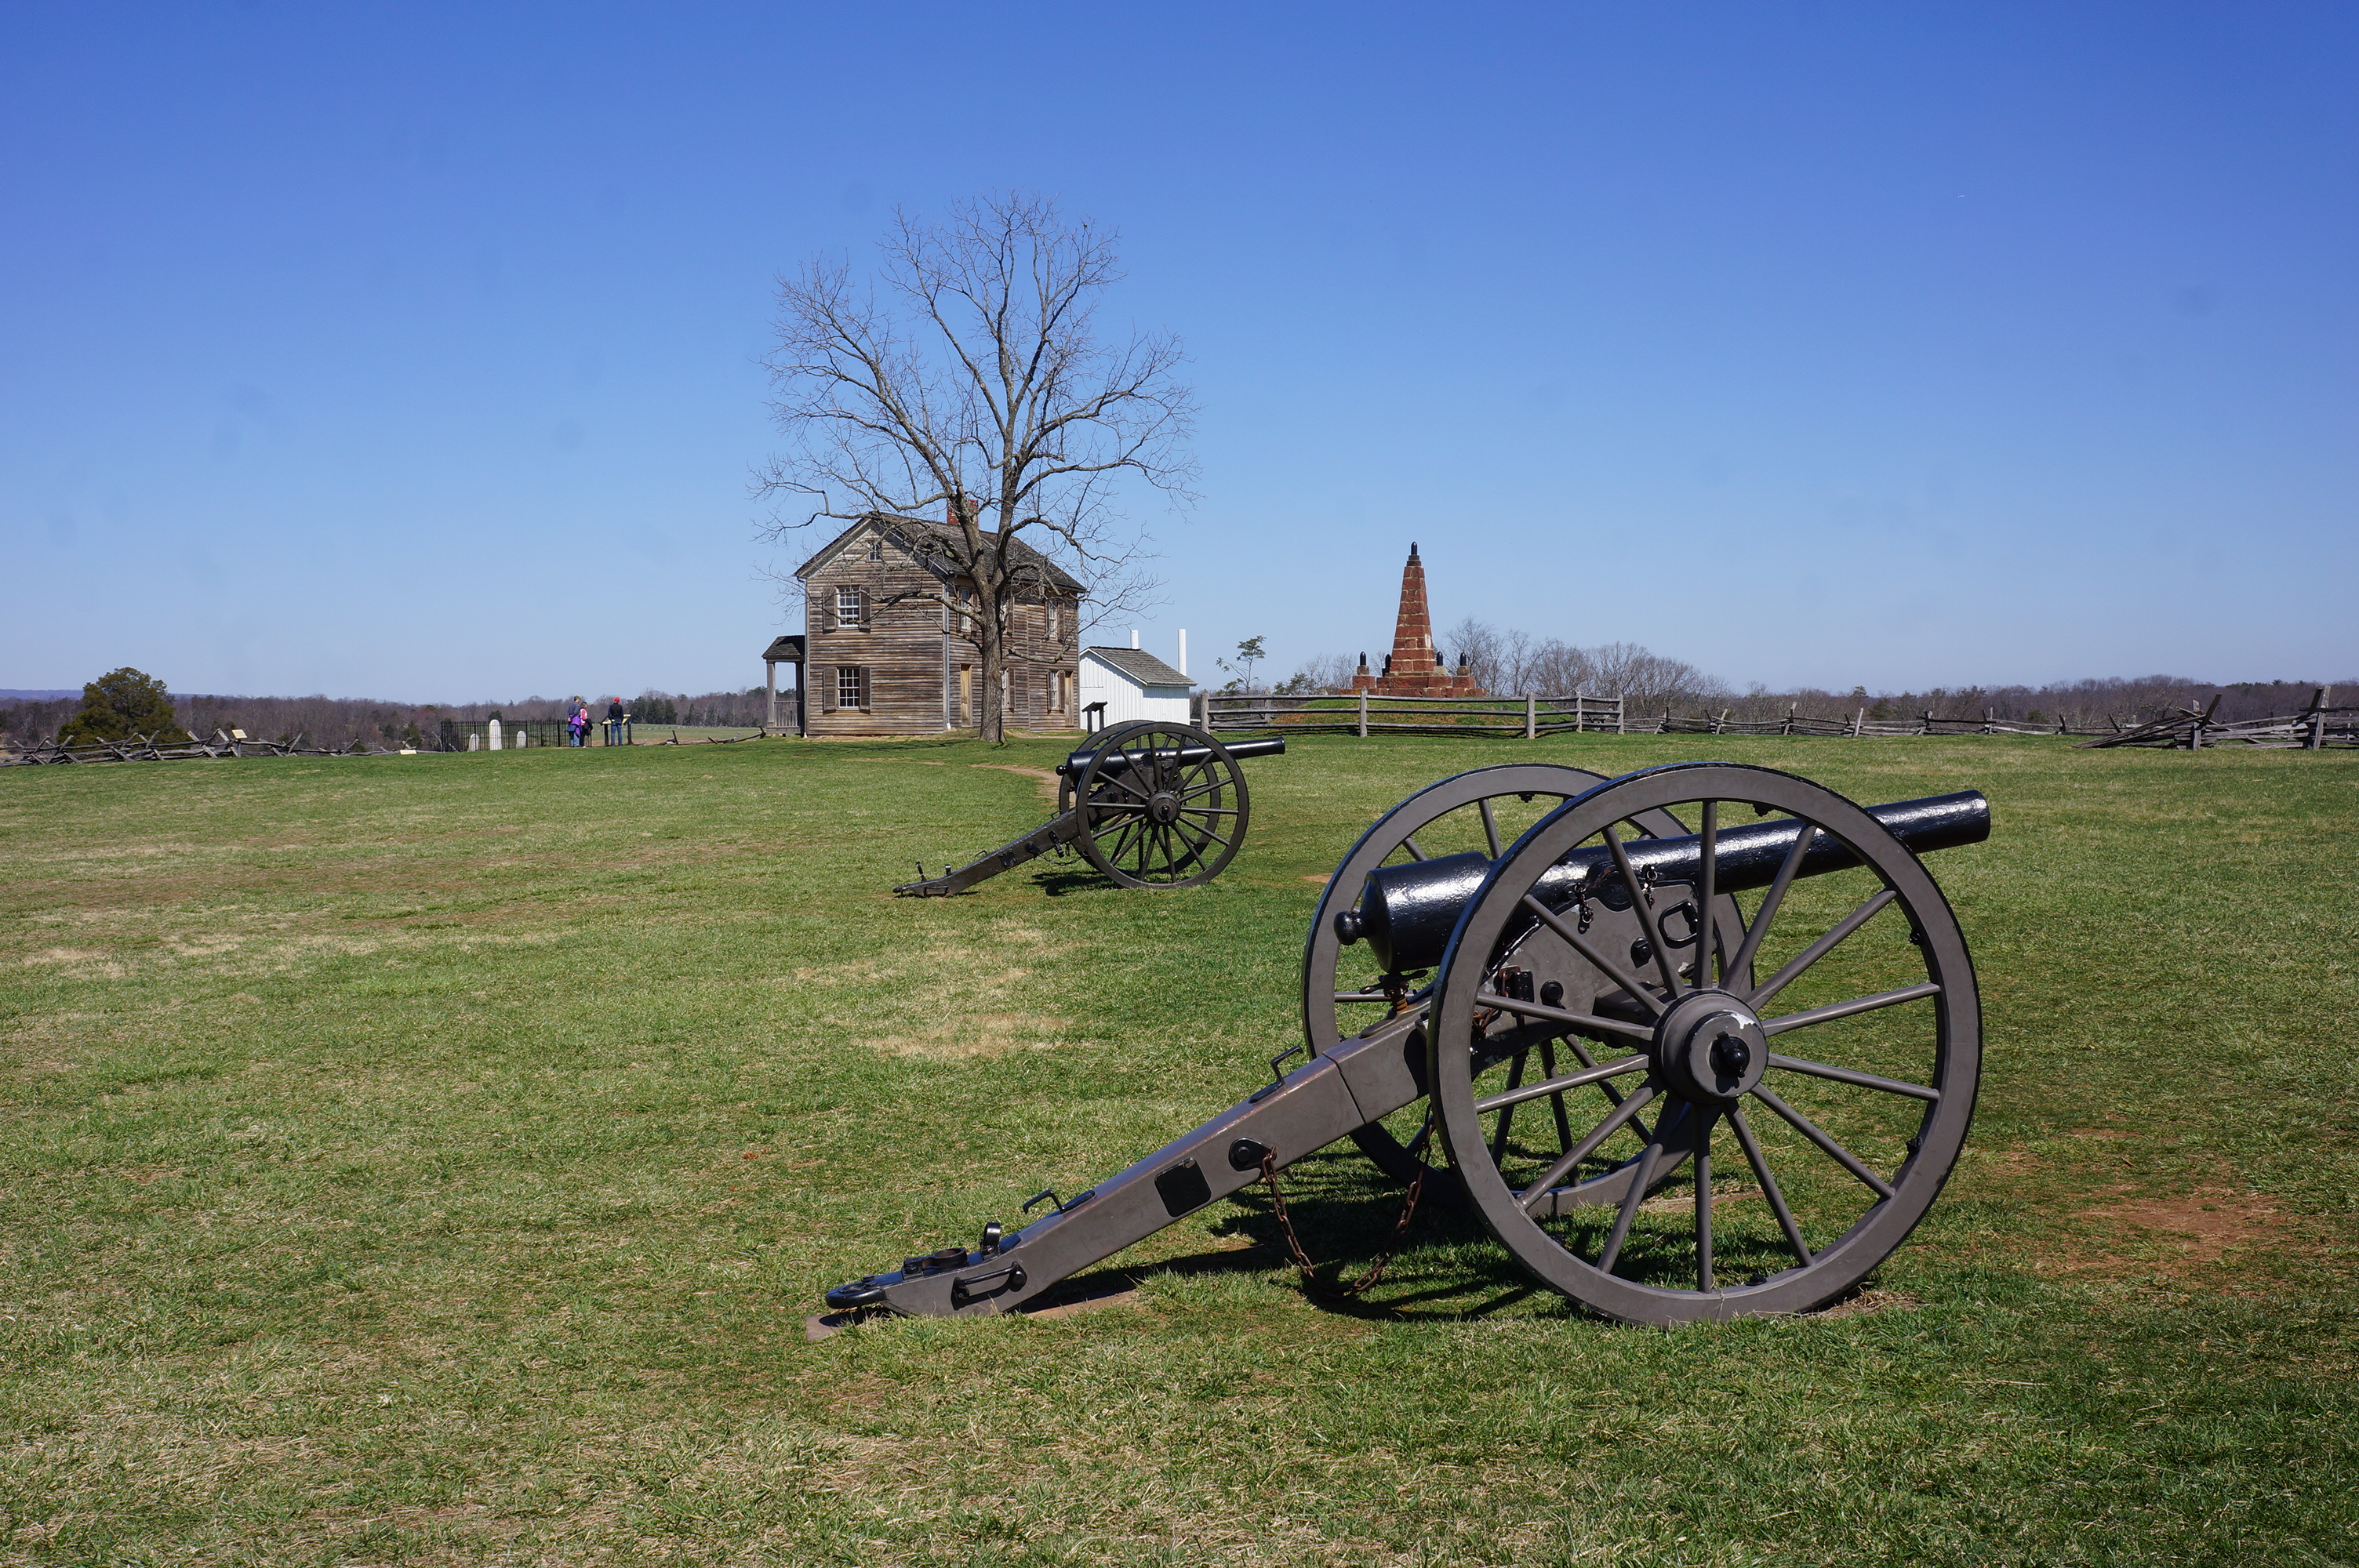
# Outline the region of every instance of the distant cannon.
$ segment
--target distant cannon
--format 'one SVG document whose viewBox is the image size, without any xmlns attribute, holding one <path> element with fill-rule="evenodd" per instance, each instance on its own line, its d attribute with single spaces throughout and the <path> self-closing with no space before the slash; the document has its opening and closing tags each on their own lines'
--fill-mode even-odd
<svg viewBox="0 0 2359 1568">
<path fill-rule="evenodd" d="M 1242 842 L 1249 819 L 1249 800 L 1240 760 L 1285 752 L 1283 737 L 1223 743 L 1206 731 L 1180 724 L 1137 721 L 1112 728 L 1093 747 L 1072 752 L 1059 766 L 1058 816 L 1049 823 L 953 871 L 896 887 L 905 896 L 950 896 L 1051 850 L 1075 847 L 1094 868 L 1121 887 L 1180 888 L 1206 883 L 1228 865 Z"/>
<path fill-rule="evenodd" d="M 941 1316 L 1006 1312 L 1210 1202 L 1264 1181 L 1299 1265 L 1310 1268 L 1277 1194 L 1278 1169 L 1348 1134 L 1410 1188 L 1402 1227 L 1423 1193 L 1470 1207 L 1527 1271 L 1587 1309 L 1650 1325 L 1811 1310 L 1856 1288 L 1927 1213 L 1959 1156 L 1975 1105 L 1980 1054 L 1979 991 L 1962 930 L 1917 853 L 1982 841 L 1989 831 L 1988 803 L 1975 791 L 1866 810 L 1812 783 L 1760 767 L 1707 762 L 1649 769 L 1608 781 L 1571 768 L 1515 763 L 1446 779 L 1394 807 L 1347 854 L 1315 912 L 1302 974 L 1307 1060 L 1190 1133 L 1085 1192 L 1016 1231 L 992 1222 L 975 1249 L 950 1246 L 827 1292 L 831 1309 Z M 1538 796 L 1562 801 L 1506 843 L 1498 817 Z M 1482 865 L 1430 853 L 1480 821 Z M 1377 972 L 1349 983 L 1338 979 L 1345 948 L 1365 953 Z M 1342 1014 L 1362 1007 L 1375 1015 L 1353 1030 Z M 1437 1132 L 1450 1164 L 1425 1162 Z M 1761 819 L 1723 825 L 1726 807 Z"/>
</svg>

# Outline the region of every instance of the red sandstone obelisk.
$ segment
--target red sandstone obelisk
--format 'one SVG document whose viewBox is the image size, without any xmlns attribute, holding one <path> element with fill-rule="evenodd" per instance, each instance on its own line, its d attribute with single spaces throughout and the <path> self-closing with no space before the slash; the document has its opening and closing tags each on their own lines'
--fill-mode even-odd
<svg viewBox="0 0 2359 1568">
<path fill-rule="evenodd" d="M 1463 674 L 1454 676 L 1442 667 L 1433 643 L 1424 569 L 1417 544 L 1413 543 L 1404 568 L 1393 647 L 1381 676 L 1368 676 L 1364 657 L 1360 674 L 1353 679 L 1353 689 L 1391 696 L 1475 695 L 1472 676 Z"/>
</svg>

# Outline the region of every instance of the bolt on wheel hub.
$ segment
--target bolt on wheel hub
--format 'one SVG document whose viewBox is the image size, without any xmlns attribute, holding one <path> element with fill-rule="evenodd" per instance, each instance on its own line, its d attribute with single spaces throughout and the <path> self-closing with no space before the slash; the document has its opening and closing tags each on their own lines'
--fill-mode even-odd
<svg viewBox="0 0 2359 1568">
<path fill-rule="evenodd" d="M 1686 995 L 1659 1020 L 1650 1052 L 1658 1076 L 1680 1096 L 1709 1103 L 1731 1103 L 1747 1093 L 1760 1081 L 1768 1063 L 1768 1042 L 1757 1018 L 1736 996 L 1722 991 L 1708 991 Z"/>
</svg>

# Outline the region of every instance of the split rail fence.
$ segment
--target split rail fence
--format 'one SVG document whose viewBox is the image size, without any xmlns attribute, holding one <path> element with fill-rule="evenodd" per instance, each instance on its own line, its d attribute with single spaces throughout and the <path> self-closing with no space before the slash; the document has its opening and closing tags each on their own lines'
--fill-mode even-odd
<svg viewBox="0 0 2359 1568">
<path fill-rule="evenodd" d="M 2187 708 L 2154 720 L 2126 726 L 2109 719 L 2109 729 L 2075 728 L 2061 719 L 2050 723 L 2002 719 L 1987 709 L 1980 719 L 1936 717 L 1930 710 L 1903 719 L 1871 719 L 1864 707 L 1847 719 L 1801 716 L 1794 704 L 1784 717 L 1739 720 L 1730 709 L 1700 715 L 1630 715 L 1624 695 L 1497 698 L 1379 697 L 1364 694 L 1299 696 L 1207 694 L 1199 699 L 1198 720 L 1212 731 L 1273 730 L 1284 733 L 1492 735 L 1526 738 L 1585 731 L 1637 734 L 1769 735 L 1830 738 L 1871 738 L 1938 735 L 2082 736 L 2083 747 L 2139 746 L 2196 749 L 2231 743 L 2312 749 L 2359 746 L 2359 708 L 2329 706 L 2330 688 L 2321 687 L 2302 713 L 2234 722 L 2215 721 L 2220 696 L 2204 710 Z"/>
<path fill-rule="evenodd" d="M 2319 687 L 2303 713 L 2223 723 L 2215 719 L 2223 693 L 2202 709 L 2188 708 L 2082 743 L 2086 749 L 2127 746 L 2192 750 L 2234 743 L 2264 748 L 2317 750 L 2359 746 L 2359 708 L 2329 706 L 2331 688 Z"/>
<path fill-rule="evenodd" d="M 1578 693 L 1569 697 L 1418 697 L 1347 694 L 1337 696 L 1207 695 L 1201 698 L 1201 721 L 1213 730 L 1267 730 L 1294 733 L 1480 735 L 1534 737 L 1573 732 L 1624 732 L 1625 705 L 1620 696 L 1606 697 Z"/>
<path fill-rule="evenodd" d="M 0 744 L 0 765 L 28 765 L 213 758 L 314 756 L 376 754 L 381 751 L 357 740 L 343 748 L 306 748 L 301 732 L 284 741 L 251 739 L 242 730 L 215 730 L 210 740 L 161 741 L 156 736 L 136 736 L 121 741 L 104 741 L 68 746 L 52 741 Z"/>
</svg>

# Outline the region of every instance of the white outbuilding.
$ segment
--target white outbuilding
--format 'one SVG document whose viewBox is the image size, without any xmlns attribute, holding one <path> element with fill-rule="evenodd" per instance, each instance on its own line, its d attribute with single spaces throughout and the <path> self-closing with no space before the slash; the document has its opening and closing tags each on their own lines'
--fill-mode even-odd
<svg viewBox="0 0 2359 1568">
<path fill-rule="evenodd" d="M 1083 728 L 1090 730 L 1141 719 L 1186 723 L 1190 720 L 1190 677 L 1152 654 L 1135 648 L 1100 646 L 1084 649 L 1078 665 L 1078 685 Z"/>
</svg>

